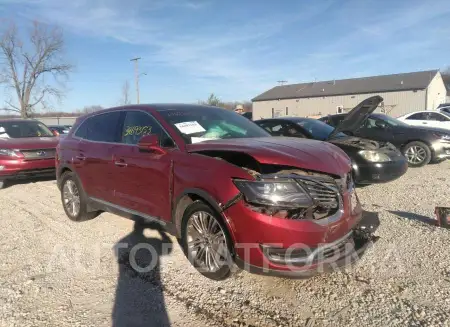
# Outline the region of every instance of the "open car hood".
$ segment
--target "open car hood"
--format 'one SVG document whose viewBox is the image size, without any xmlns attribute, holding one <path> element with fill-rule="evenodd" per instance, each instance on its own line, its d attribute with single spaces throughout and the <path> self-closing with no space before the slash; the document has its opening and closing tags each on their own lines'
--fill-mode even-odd
<svg viewBox="0 0 450 327">
<path fill-rule="evenodd" d="M 337 134 L 341 132 L 354 132 L 360 128 L 368 118 L 371 113 L 375 111 L 375 110 L 384 99 L 380 96 L 373 96 L 366 99 L 360 103 L 349 112 L 341 123 L 337 125 L 333 132 L 328 136 L 327 140 L 331 139 Z"/>
</svg>

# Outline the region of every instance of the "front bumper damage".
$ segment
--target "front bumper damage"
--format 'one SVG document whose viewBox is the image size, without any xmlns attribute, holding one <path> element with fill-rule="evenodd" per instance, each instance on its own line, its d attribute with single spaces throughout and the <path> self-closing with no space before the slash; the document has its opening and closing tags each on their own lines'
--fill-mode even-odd
<svg viewBox="0 0 450 327">
<path fill-rule="evenodd" d="M 342 238 L 331 243 L 327 243 L 313 249 L 306 251 L 302 248 L 293 248 L 287 249 L 262 247 L 262 250 L 267 260 L 272 264 L 280 265 L 292 268 L 285 270 L 279 270 L 271 268 L 251 265 L 236 255 L 235 262 L 238 267 L 251 273 L 272 276 L 292 278 L 309 278 L 322 273 L 337 271 L 349 266 L 358 261 L 366 252 L 380 238 L 374 235 L 380 224 L 378 213 L 363 211 L 361 220 L 349 233 Z"/>
</svg>

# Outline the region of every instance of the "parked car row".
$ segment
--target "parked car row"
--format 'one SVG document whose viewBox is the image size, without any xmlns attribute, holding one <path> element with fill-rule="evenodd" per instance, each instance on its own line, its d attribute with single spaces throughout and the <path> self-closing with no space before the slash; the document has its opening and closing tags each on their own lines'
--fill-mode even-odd
<svg viewBox="0 0 450 327">
<path fill-rule="evenodd" d="M 0 180 L 51 172 L 56 175 L 63 208 L 67 216 L 75 222 L 93 219 L 103 212 L 110 212 L 132 219 L 159 224 L 178 238 L 188 259 L 199 272 L 211 279 L 222 280 L 231 275 L 235 265 L 250 272 L 289 277 L 307 277 L 350 264 L 359 259 L 376 239 L 373 235 L 379 224 L 378 218 L 363 211 L 356 192 L 355 183 L 387 182 L 403 176 L 409 166 L 416 166 L 423 154 L 418 147 L 435 159 L 443 159 L 447 154 L 449 141 L 436 131 L 414 132 L 416 136 L 425 135 L 430 139 L 408 138 L 411 127 L 402 122 L 372 113 L 381 101 L 382 97 L 370 97 L 345 116 L 332 116 L 317 120 L 302 118 L 267 119 L 255 122 L 239 114 L 215 107 L 196 105 L 135 105 L 107 109 L 80 117 L 64 138 L 51 131 L 42 123 L 32 120 L 0 121 Z"/>
</svg>

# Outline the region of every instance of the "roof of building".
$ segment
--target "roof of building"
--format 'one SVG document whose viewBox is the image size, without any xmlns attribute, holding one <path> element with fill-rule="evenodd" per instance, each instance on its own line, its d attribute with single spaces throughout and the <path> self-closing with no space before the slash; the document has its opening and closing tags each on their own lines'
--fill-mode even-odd
<svg viewBox="0 0 450 327">
<path fill-rule="evenodd" d="M 325 81 L 305 83 L 277 86 L 263 93 L 252 99 L 252 101 L 262 101 L 287 99 L 330 96 L 385 92 L 413 90 L 426 89 L 431 81 L 438 72 L 438 70 L 425 71 L 397 74 L 338 80 Z"/>
<path fill-rule="evenodd" d="M 449 73 L 445 73 L 445 75 L 443 72 L 442 77 L 447 90 L 447 94 L 448 93 L 450 92 L 450 75 Z"/>
</svg>

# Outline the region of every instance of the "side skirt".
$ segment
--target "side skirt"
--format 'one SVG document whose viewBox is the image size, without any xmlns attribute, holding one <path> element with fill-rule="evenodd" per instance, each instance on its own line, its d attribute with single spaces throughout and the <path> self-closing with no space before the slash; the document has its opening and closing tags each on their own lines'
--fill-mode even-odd
<svg viewBox="0 0 450 327">
<path fill-rule="evenodd" d="M 151 216 L 134 210 L 125 208 L 121 206 L 93 197 L 89 197 L 89 207 L 96 211 L 102 211 L 111 213 L 134 221 L 140 221 L 144 223 L 156 223 L 160 225 L 166 232 L 176 237 L 176 229 L 175 225 L 171 222 L 164 221 L 156 217 Z"/>
</svg>

